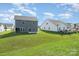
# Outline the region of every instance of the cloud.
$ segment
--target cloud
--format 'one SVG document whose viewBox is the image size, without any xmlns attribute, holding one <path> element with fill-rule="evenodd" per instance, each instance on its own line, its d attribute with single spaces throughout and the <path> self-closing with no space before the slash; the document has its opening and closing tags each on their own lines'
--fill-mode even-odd
<svg viewBox="0 0 79 59">
<path fill-rule="evenodd" d="M 14 15 L 21 15 L 19 14 L 12 14 L 8 13 L 10 14 L 6 13 L 8 14 L 4 13 L 2 14 L 0 14 L 0 18 L 7 18 L 11 20 L 15 19 L 14 18 Z"/>
<path fill-rule="evenodd" d="M 73 11 L 78 11 L 79 13 L 79 3 L 75 3 L 71 5 L 73 9 Z"/>
<path fill-rule="evenodd" d="M 55 15 L 50 12 L 44 12 L 46 13 L 42 13 L 44 14 L 44 18 L 54 18 Z"/>
<path fill-rule="evenodd" d="M 54 16 L 55 15 L 49 12 L 45 12 L 44 15 L 50 16 Z"/>
<path fill-rule="evenodd" d="M 22 13 L 18 12 L 15 11 L 15 9 L 11 9 L 7 11 L 9 12 L 9 13 L 13 15 L 22 15 Z"/>
<path fill-rule="evenodd" d="M 66 6 L 73 5 L 73 3 L 59 3 L 58 6 L 64 6 L 62 7 Z"/>
<path fill-rule="evenodd" d="M 18 3 L 20 4 L 12 4 L 18 7 L 21 12 L 22 10 L 22 12 L 31 14 L 32 16 L 36 16 L 36 12 L 28 8 L 28 5 L 30 4 L 22 4 Z M 34 7 L 34 9 L 35 9 L 35 8 Z"/>
<path fill-rule="evenodd" d="M 33 10 L 36 11 L 38 9 L 35 7 L 33 7 Z"/>
<path fill-rule="evenodd" d="M 15 13 L 14 9 L 12 8 L 13 9 L 9 9 L 7 12 L 11 13 Z"/>
<path fill-rule="evenodd" d="M 59 6 L 64 6 L 68 4 L 66 3 L 59 3 L 58 7 Z"/>
<path fill-rule="evenodd" d="M 0 12 L 0 17 L 9 17 L 9 14 L 1 14 Z"/>
<path fill-rule="evenodd" d="M 20 3 L 13 3 L 13 7 L 14 5 L 16 9 L 17 6 L 18 10 L 23 9 L 24 9 L 25 5 L 26 4 Z"/>
<path fill-rule="evenodd" d="M 44 14 L 45 18 L 53 18 L 55 15 L 49 12 L 45 12 Z"/>
<path fill-rule="evenodd" d="M 63 14 L 59 14 L 58 16 L 63 19 L 68 19 L 73 16 L 72 15 L 71 13 L 61 13 Z"/>
<path fill-rule="evenodd" d="M 13 4 L 13 8 L 9 9 L 5 11 L 0 11 L 0 18 L 4 21 L 13 21 L 14 17 L 14 15 L 23 15 L 23 13 L 22 12 L 30 14 L 33 16 L 36 16 L 36 12 L 26 7 L 29 7 L 27 5 L 29 4 Z M 34 9 L 35 9 L 35 8 L 34 7 Z"/>
<path fill-rule="evenodd" d="M 7 18 L 11 20 L 15 19 L 14 18 L 14 15 L 23 15 L 21 13 L 15 12 L 13 8 L 5 11 L 0 12 L 0 18 Z"/>
<path fill-rule="evenodd" d="M 79 3 L 61 3 L 63 4 L 59 4 L 59 6 L 64 6 L 62 7 L 69 5 L 67 6 L 71 6 L 72 7 L 67 10 L 74 12 L 75 10 L 75 12 L 79 12 Z"/>
<path fill-rule="evenodd" d="M 32 16 L 36 16 L 36 13 L 33 11 L 29 9 L 23 9 L 23 11 L 28 13 L 32 15 Z"/>
<path fill-rule="evenodd" d="M 70 3 L 58 3 L 56 7 L 61 8 L 59 7 L 64 7 L 65 8 L 67 6 L 72 4 Z"/>
</svg>

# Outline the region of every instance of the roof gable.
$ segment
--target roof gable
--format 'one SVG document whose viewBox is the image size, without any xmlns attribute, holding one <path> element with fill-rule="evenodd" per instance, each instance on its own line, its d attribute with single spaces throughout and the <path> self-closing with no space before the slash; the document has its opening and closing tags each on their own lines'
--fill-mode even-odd
<svg viewBox="0 0 79 59">
<path fill-rule="evenodd" d="M 53 25 L 58 26 L 56 25 L 62 24 L 66 26 L 67 25 L 63 22 L 58 20 L 48 19 L 44 21 L 40 26 L 40 27 L 48 21 L 49 22 Z"/>
<path fill-rule="evenodd" d="M 57 26 L 58 24 L 62 24 L 67 25 L 63 22 L 58 20 L 48 19 L 47 18 L 48 21 Z"/>
</svg>

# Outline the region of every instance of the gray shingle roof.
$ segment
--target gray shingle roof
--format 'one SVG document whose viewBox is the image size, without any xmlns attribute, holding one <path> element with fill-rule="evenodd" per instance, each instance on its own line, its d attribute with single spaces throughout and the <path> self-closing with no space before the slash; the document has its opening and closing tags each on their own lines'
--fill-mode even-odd
<svg viewBox="0 0 79 59">
<path fill-rule="evenodd" d="M 56 26 L 59 24 L 62 24 L 67 25 L 65 23 L 59 20 L 51 19 L 47 19 L 39 26 L 42 26 L 43 25 L 45 21 L 49 21 L 50 22 Z"/>
<path fill-rule="evenodd" d="M 65 23 L 59 20 L 48 19 L 46 19 L 52 23 L 52 24 L 57 25 L 63 23 L 61 24 L 67 25 Z"/>
<path fill-rule="evenodd" d="M 37 21 L 37 18 L 32 16 L 14 16 L 14 19 L 17 20 L 22 20 L 33 21 Z"/>
</svg>

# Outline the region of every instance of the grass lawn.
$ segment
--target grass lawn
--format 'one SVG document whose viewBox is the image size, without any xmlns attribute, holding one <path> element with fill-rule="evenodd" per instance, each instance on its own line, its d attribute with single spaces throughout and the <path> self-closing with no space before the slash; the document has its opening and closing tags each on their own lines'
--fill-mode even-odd
<svg viewBox="0 0 79 59">
<path fill-rule="evenodd" d="M 8 56 L 72 56 L 70 55 L 74 56 L 72 55 L 76 56 L 79 56 L 79 33 L 68 34 L 64 35 L 66 34 L 51 33 L 49 32 L 40 31 L 36 34 L 17 34 L 10 31 L 6 32 L 4 32 L 0 33 L 0 55 L 3 56 L 1 55 Z"/>
</svg>

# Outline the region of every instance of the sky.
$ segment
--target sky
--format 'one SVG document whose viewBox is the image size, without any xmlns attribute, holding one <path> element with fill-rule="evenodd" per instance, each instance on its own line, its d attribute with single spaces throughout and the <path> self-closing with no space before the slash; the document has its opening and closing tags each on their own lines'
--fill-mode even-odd
<svg viewBox="0 0 79 59">
<path fill-rule="evenodd" d="M 32 16 L 37 17 L 38 23 L 40 26 L 42 22 L 49 18 L 55 20 L 60 20 L 67 23 L 79 23 L 79 4 L 77 3 L 0 3 L 0 23 L 9 23 L 10 25 L 10 23 L 14 24 L 15 22 L 14 17 L 15 15 L 26 16 Z"/>
</svg>

